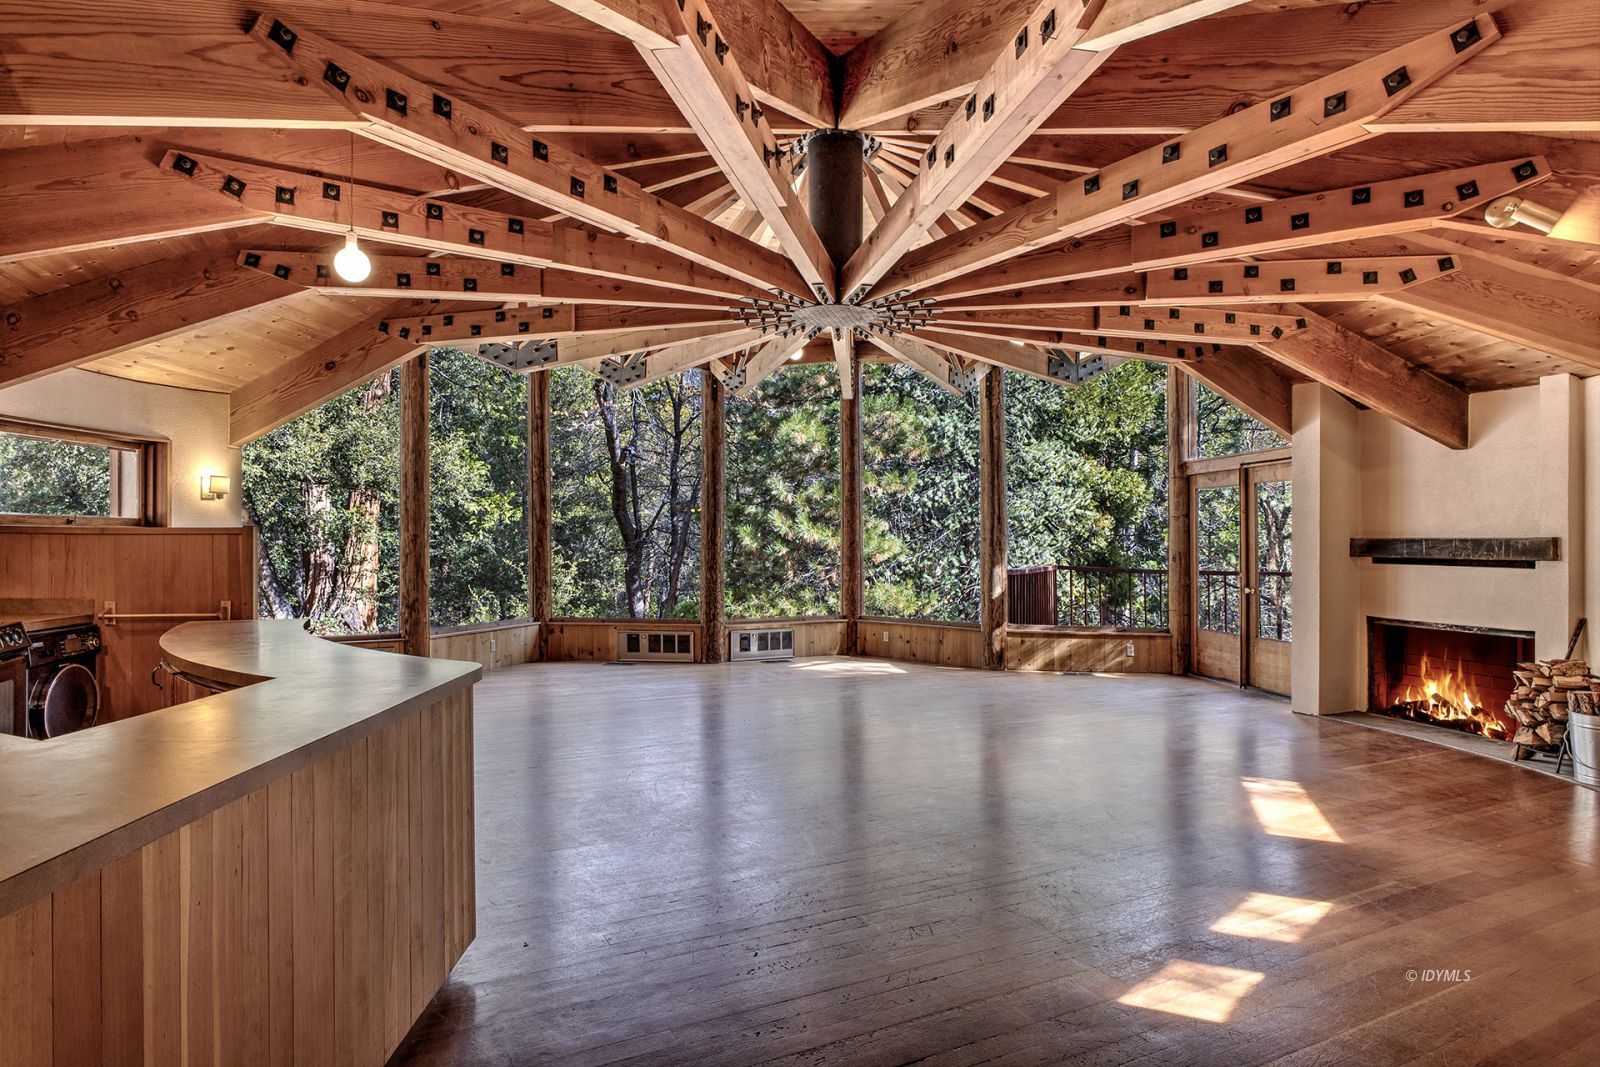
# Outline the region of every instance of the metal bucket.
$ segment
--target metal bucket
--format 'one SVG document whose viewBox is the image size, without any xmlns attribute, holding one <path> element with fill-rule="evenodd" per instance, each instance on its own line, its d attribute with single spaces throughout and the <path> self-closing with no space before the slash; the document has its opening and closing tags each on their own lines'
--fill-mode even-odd
<svg viewBox="0 0 1600 1067">
<path fill-rule="evenodd" d="M 1579 783 L 1600 788 L 1600 715 L 1570 713 L 1567 722 L 1567 737 L 1573 762 L 1574 778 Z"/>
</svg>

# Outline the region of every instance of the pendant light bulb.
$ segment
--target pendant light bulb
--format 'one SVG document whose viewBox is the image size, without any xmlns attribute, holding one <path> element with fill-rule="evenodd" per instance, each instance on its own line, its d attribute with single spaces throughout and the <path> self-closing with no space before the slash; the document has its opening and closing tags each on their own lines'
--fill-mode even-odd
<svg viewBox="0 0 1600 1067">
<path fill-rule="evenodd" d="M 333 263 L 335 271 L 343 280 L 353 283 L 359 283 L 367 280 L 371 273 L 371 260 L 360 248 L 355 233 L 347 234 L 345 246 L 335 255 Z"/>
</svg>

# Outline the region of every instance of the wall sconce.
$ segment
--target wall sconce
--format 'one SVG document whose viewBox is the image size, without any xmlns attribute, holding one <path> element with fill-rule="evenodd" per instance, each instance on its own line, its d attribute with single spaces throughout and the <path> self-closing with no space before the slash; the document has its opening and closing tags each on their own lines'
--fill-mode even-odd
<svg viewBox="0 0 1600 1067">
<path fill-rule="evenodd" d="M 230 490 L 230 480 L 228 476 L 214 475 L 206 475 L 201 478 L 201 491 L 200 496 L 202 500 L 216 500 L 224 498 Z"/>
<path fill-rule="evenodd" d="M 1513 196 L 1505 196 L 1494 201 L 1485 208 L 1485 221 L 1495 228 L 1504 229 L 1520 223 L 1545 234 L 1550 233 L 1561 219 L 1561 213 L 1532 201 Z"/>
</svg>

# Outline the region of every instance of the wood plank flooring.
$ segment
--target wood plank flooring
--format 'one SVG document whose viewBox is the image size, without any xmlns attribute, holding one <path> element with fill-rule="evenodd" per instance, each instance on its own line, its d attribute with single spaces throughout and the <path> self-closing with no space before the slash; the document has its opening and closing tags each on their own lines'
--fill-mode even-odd
<svg viewBox="0 0 1600 1067">
<path fill-rule="evenodd" d="M 1588 1064 L 1600 1061 L 1600 793 L 1402 736 L 1292 715 L 1283 702 L 1190 678 L 987 674 L 866 659 L 704 667 L 549 664 L 493 672 L 477 689 L 478 939 L 393 1058 L 396 1064 L 978 1064 Z"/>
</svg>

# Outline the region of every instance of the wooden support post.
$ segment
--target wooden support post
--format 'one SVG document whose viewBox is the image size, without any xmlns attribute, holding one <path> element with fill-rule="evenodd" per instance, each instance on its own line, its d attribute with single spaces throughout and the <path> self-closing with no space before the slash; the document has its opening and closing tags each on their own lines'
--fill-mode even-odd
<svg viewBox="0 0 1600 1067">
<path fill-rule="evenodd" d="M 843 389 L 840 405 L 840 449 L 841 459 L 840 508 L 841 529 L 840 544 L 840 613 L 844 621 L 840 653 L 847 655 L 858 654 L 860 647 L 859 630 L 864 598 L 863 571 L 862 470 L 861 373 L 859 355 L 852 362 L 850 373 L 853 388 Z"/>
<path fill-rule="evenodd" d="M 701 617 L 703 641 L 702 663 L 721 663 L 725 658 L 726 635 L 724 550 L 725 546 L 725 408 L 724 385 L 710 368 L 699 371 L 702 393 L 702 455 L 700 559 L 701 565 Z"/>
<path fill-rule="evenodd" d="M 526 516 L 528 537 L 529 614 L 539 625 L 537 658 L 543 661 L 547 649 L 549 623 L 553 614 L 552 547 L 552 480 L 550 454 L 550 372 L 536 372 L 528 375 L 527 446 L 527 468 L 528 486 Z"/>
<path fill-rule="evenodd" d="M 1192 564 L 1193 526 L 1188 483 L 1184 468 L 1192 433 L 1191 378 L 1175 365 L 1169 365 L 1167 379 L 1167 405 L 1169 478 L 1168 485 L 1168 623 L 1171 634 L 1171 669 L 1174 674 L 1188 674 L 1191 664 L 1191 622 L 1193 615 L 1193 573 Z"/>
<path fill-rule="evenodd" d="M 404 653 L 424 657 L 430 655 L 429 546 L 429 468 L 430 406 L 429 353 L 425 350 L 401 363 L 401 495 L 400 518 L 400 592 L 399 621 Z"/>
<path fill-rule="evenodd" d="M 1006 503 L 1006 439 L 1004 417 L 1004 371 L 995 368 L 982 379 L 980 417 L 980 596 L 979 615 L 983 646 L 983 667 L 988 670 L 1006 670 L 1008 557 Z"/>
</svg>

